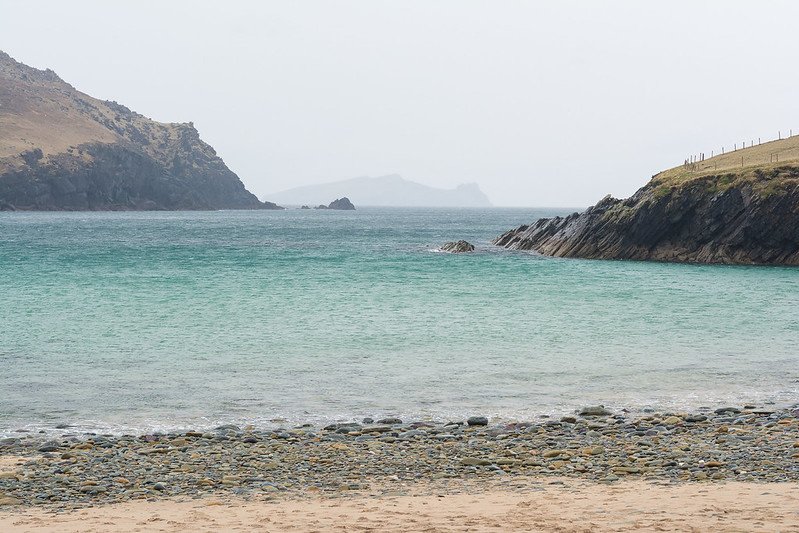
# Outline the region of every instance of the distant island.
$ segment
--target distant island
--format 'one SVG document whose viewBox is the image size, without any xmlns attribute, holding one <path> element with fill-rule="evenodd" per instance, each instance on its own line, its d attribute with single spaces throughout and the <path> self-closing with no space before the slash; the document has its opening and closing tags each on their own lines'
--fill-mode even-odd
<svg viewBox="0 0 799 533">
<path fill-rule="evenodd" d="M 213 148 L 201 140 L 192 123 L 170 124 L 155 122 L 115 102 L 98 100 L 78 91 L 50 70 L 40 70 L 24 65 L 0 51 L 0 210 L 193 210 L 216 209 L 282 209 L 274 203 L 259 201 L 217 155 Z"/>
<path fill-rule="evenodd" d="M 464 184 L 452 189 L 440 189 L 407 180 L 396 174 L 379 177 L 362 177 L 339 181 L 293 188 L 270 195 L 272 200 L 284 205 L 312 205 L 323 204 L 331 198 L 348 197 L 357 205 L 372 206 L 421 207 L 491 207 L 490 201 L 476 183 Z"/>
<path fill-rule="evenodd" d="M 684 165 L 659 173 L 627 200 L 620 200 L 608 196 L 584 212 L 534 222 L 509 231 L 493 240 L 495 244 L 511 249 L 536 251 L 550 256 L 613 259 L 627 259 L 706 263 L 799 265 L 799 135 L 742 149 L 699 161 L 687 160 Z"/>
<path fill-rule="evenodd" d="M 356 209 L 352 202 L 346 197 L 342 197 L 333 201 L 327 205 L 322 204 L 318 205 L 315 209 L 328 210 L 354 210 Z M 302 207 L 307 208 L 307 205 Z"/>
</svg>

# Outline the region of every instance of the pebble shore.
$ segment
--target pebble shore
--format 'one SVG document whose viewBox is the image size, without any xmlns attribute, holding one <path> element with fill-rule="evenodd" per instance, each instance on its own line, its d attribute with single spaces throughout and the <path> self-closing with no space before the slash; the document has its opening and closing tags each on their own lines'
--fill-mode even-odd
<svg viewBox="0 0 799 533">
<path fill-rule="evenodd" d="M 746 406 L 701 410 L 696 413 L 612 413 L 601 407 L 588 407 L 573 415 L 556 418 L 543 417 L 533 422 L 495 423 L 481 416 L 455 422 L 403 421 L 392 418 L 333 424 L 323 428 L 310 426 L 264 430 L 251 427 L 221 426 L 211 431 L 128 436 L 69 434 L 67 429 L 59 438 L 45 441 L 40 435 L 26 434 L 0 441 L 0 509 L 22 506 L 48 506 L 55 511 L 141 499 L 190 498 L 225 494 L 256 498 L 322 494 L 341 495 L 437 480 L 476 481 L 549 476 L 610 483 L 627 478 L 681 482 L 711 482 L 722 480 L 765 482 L 799 482 L 799 408 L 771 410 Z"/>
</svg>

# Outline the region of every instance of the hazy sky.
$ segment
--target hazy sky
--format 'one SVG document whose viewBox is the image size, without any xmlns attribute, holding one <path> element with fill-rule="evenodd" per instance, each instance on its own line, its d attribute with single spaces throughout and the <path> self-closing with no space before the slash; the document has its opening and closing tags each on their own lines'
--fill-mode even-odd
<svg viewBox="0 0 799 533">
<path fill-rule="evenodd" d="M 366 175 L 396 174 L 431 185 L 446 187 L 476 181 L 496 205 L 581 206 L 592 204 L 608 193 L 627 197 L 657 171 L 680 164 L 687 155 L 799 128 L 799 40 L 796 35 L 799 2 L 707 1 L 522 2 L 508 1 L 303 1 L 261 2 L 141 1 L 0 1 L 0 48 L 28 65 L 52 69 L 78 89 L 99 98 L 115 100 L 159 121 L 192 122 L 251 190 L 267 200 L 269 193 L 294 186 Z"/>
</svg>

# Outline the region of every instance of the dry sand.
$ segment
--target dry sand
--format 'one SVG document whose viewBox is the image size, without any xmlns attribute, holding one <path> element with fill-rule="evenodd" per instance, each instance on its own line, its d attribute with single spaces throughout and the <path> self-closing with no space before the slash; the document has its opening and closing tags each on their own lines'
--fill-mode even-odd
<svg viewBox="0 0 799 533">
<path fill-rule="evenodd" d="M 480 492 L 465 484 L 461 494 L 437 494 L 428 492 L 399 496 L 352 495 L 338 498 L 311 494 L 308 499 L 258 501 L 208 499 L 185 501 L 133 502 L 85 509 L 57 515 L 38 509 L 0 512 L 0 531 L 66 532 L 233 531 L 404 531 L 440 532 L 469 531 L 737 531 L 799 532 L 799 483 L 761 484 L 736 482 L 712 483 L 655 484 L 643 481 L 626 481 L 608 485 L 568 480 L 553 484 L 551 480 L 515 479 L 512 486 Z"/>
</svg>

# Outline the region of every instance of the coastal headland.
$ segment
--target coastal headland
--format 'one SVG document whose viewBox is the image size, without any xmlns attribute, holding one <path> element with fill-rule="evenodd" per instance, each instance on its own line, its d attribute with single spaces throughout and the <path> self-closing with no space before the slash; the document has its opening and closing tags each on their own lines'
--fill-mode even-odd
<svg viewBox="0 0 799 533">
<path fill-rule="evenodd" d="M 596 259 L 623 259 L 702 263 L 799 265 L 799 135 L 696 161 L 688 160 L 682 165 L 655 175 L 647 184 L 626 200 L 608 196 L 583 212 L 563 217 L 545 218 L 506 232 L 493 240 L 494 244 L 510 249 L 535 251 L 544 255 Z"/>
</svg>

